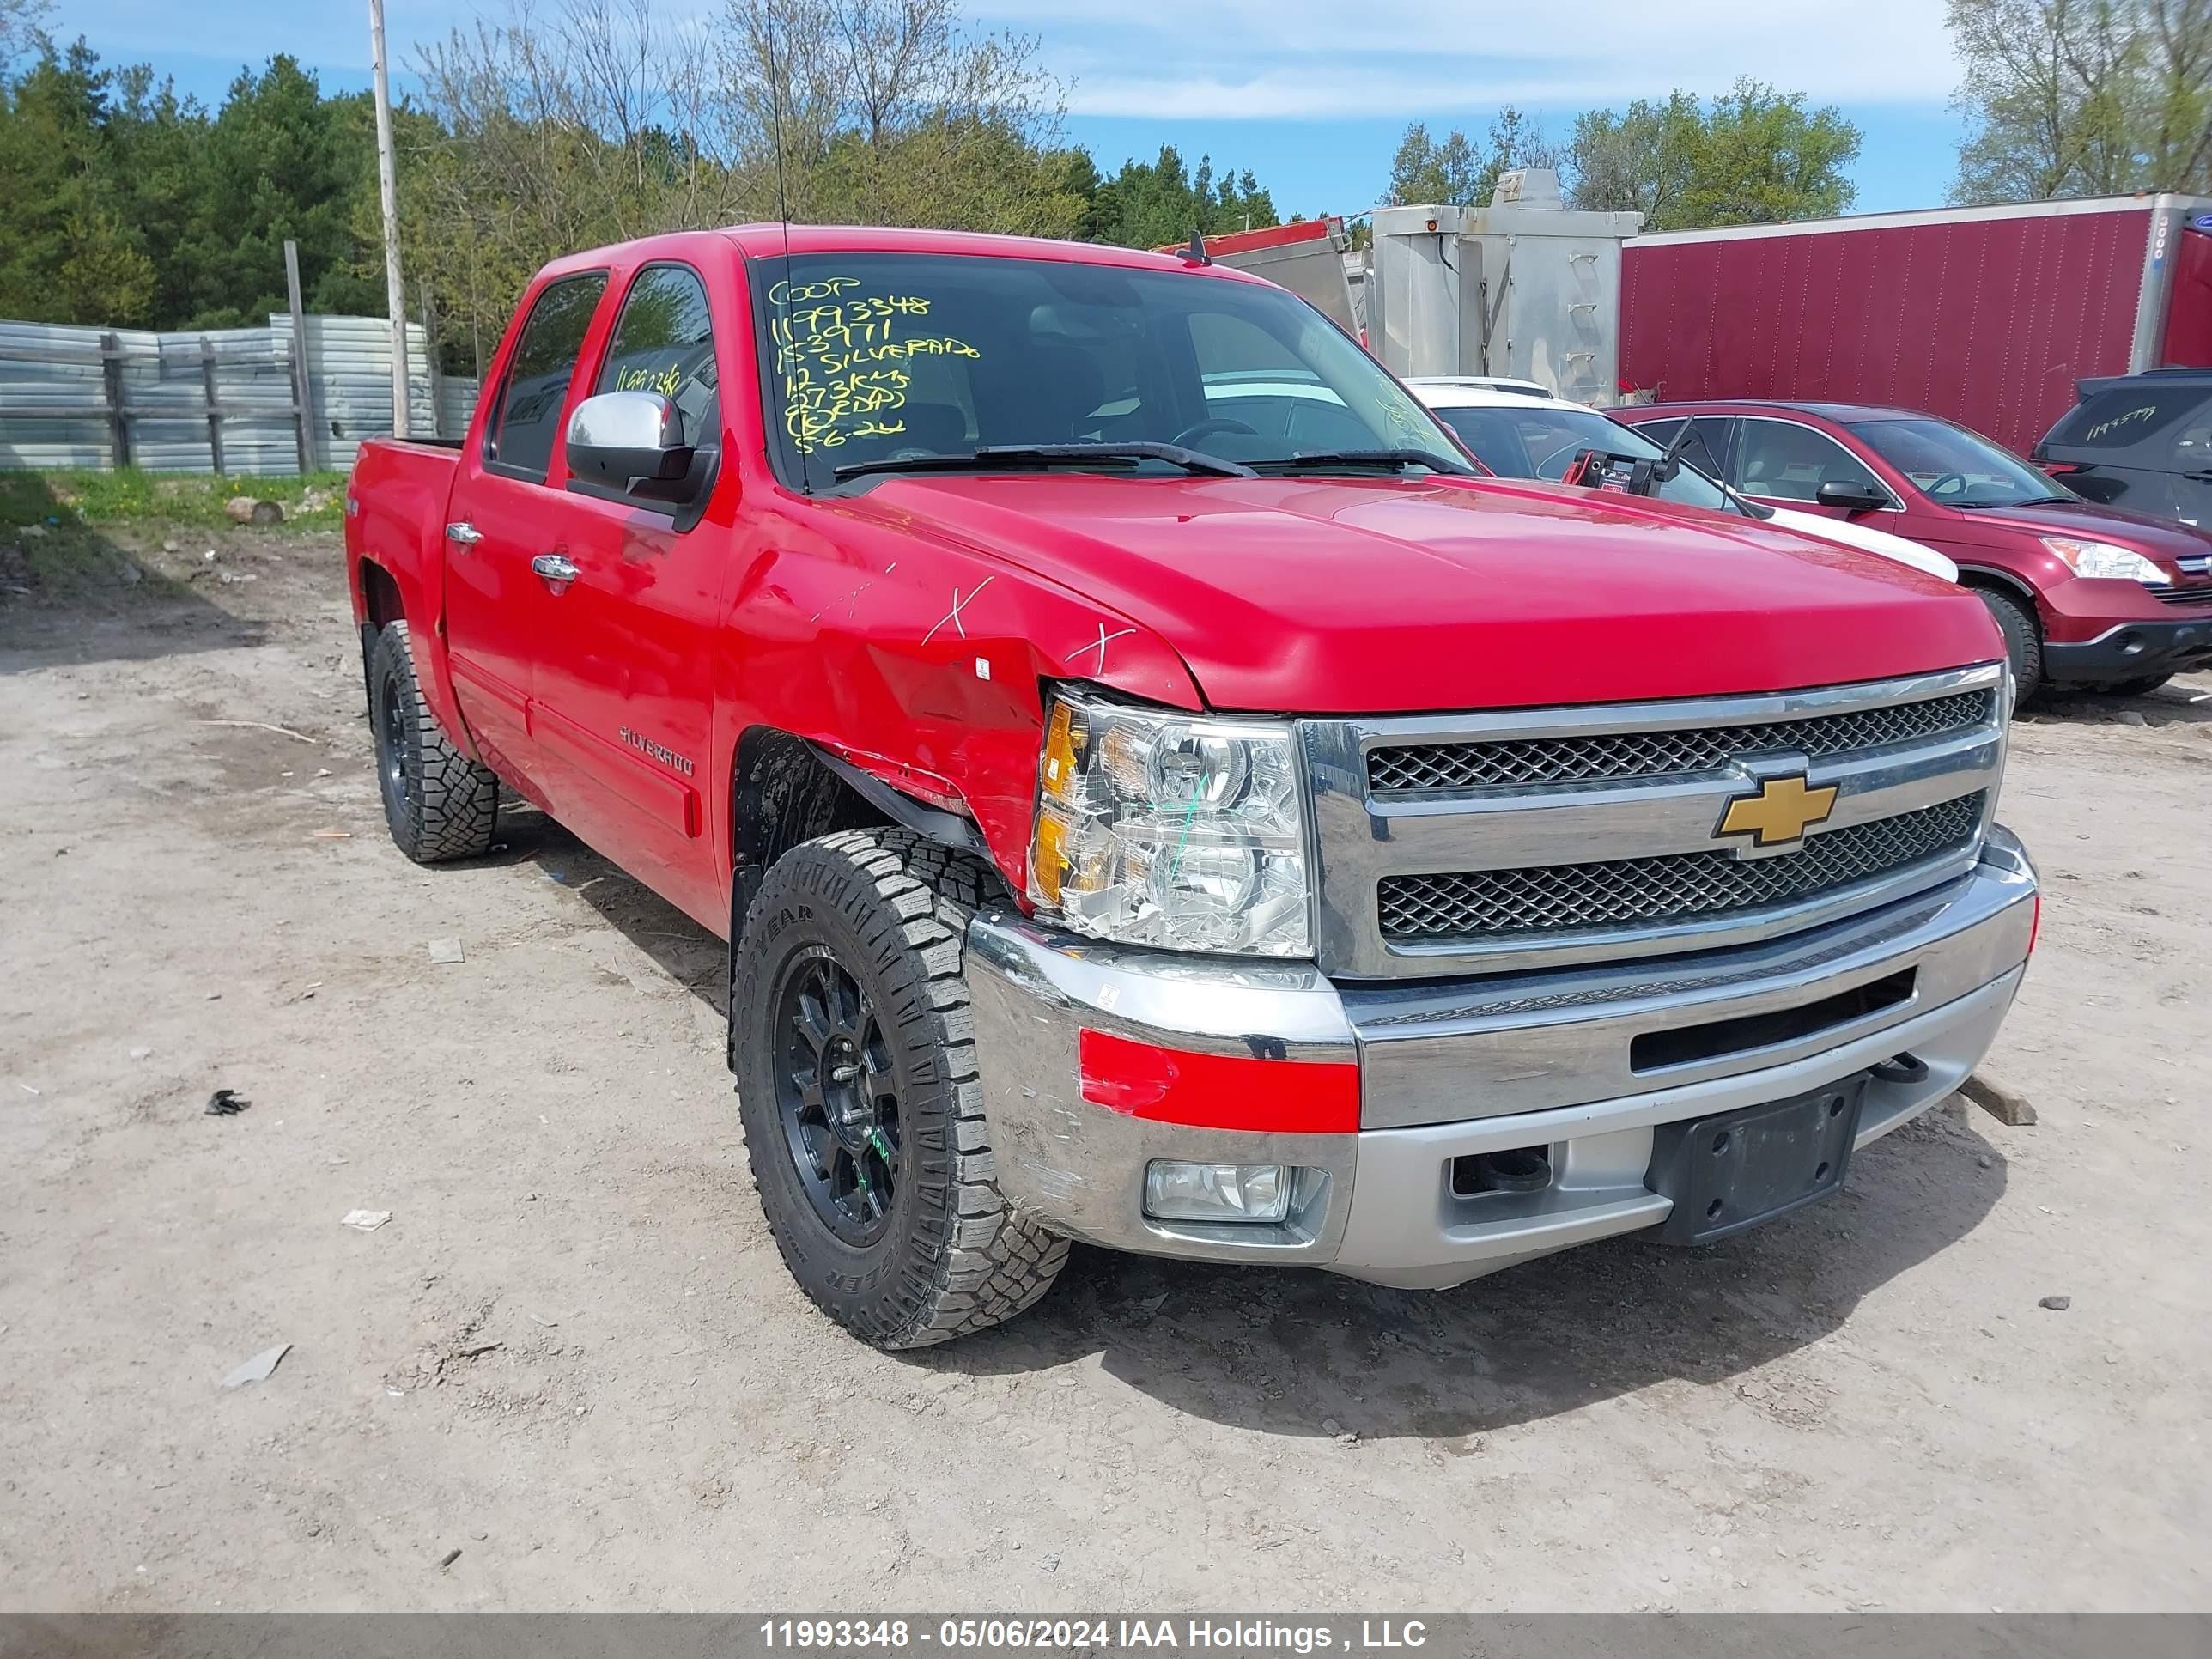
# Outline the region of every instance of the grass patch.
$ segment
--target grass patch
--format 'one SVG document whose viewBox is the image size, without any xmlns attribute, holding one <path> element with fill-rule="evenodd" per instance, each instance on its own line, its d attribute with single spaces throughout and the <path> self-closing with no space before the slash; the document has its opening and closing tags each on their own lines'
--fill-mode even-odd
<svg viewBox="0 0 2212 1659">
<path fill-rule="evenodd" d="M 266 477 L 159 473 L 134 469 L 109 471 L 86 470 L 0 472 L 0 529 L 14 529 L 34 524 L 104 526 L 161 525 L 212 527 L 229 525 L 223 505 L 234 496 L 273 501 L 283 507 L 287 525 L 334 528 L 342 526 L 345 473 L 334 471 Z"/>
</svg>

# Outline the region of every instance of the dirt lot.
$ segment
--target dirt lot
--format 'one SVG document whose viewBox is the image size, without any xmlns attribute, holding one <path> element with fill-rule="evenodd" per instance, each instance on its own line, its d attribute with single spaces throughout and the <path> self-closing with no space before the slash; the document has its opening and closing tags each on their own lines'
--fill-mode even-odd
<svg viewBox="0 0 2212 1659">
<path fill-rule="evenodd" d="M 89 580 L 66 596 L 0 594 L 0 1609 L 670 1608 L 2206 1609 L 2212 1514 L 2208 1091 L 2212 679 L 2133 702 L 2072 702 L 2019 727 L 2005 814 L 2040 858 L 2049 887 L 2041 952 L 1990 1070 L 2040 1109 L 2033 1128 L 1949 1109 L 1878 1145 L 1837 1201 L 1701 1254 L 1618 1241 L 1437 1296 L 1080 1253 L 1050 1299 L 1015 1328 L 911 1358 L 876 1355 L 822 1321 L 788 1282 L 750 1194 L 720 1044 L 720 945 L 540 817 L 514 815 L 489 862 L 432 872 L 409 866 L 382 831 L 335 537 L 159 532 L 70 552 Z M 276 1342 L 294 1346 L 267 1382 L 225 1391 L 226 1373 Z M 203 1112 L 218 1086 L 252 1103 L 235 1117 Z M 379 1231 L 340 1225 L 356 1207 L 394 1212 Z M 466 960 L 434 964 L 428 942 L 452 936 Z"/>
</svg>

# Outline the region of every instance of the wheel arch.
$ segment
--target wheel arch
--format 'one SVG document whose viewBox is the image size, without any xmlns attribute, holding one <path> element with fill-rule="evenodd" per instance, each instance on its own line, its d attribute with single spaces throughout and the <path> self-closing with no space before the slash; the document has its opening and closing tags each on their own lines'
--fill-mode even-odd
<svg viewBox="0 0 2212 1659">
<path fill-rule="evenodd" d="M 365 556 L 360 562 L 359 574 L 362 614 L 368 624 L 380 631 L 391 622 L 404 618 L 404 604 L 397 578 L 380 562 Z"/>
<path fill-rule="evenodd" d="M 358 626 L 365 693 L 368 692 L 375 645 L 382 630 L 392 622 L 405 619 L 404 604 L 397 579 L 380 563 L 364 556 L 358 563 Z"/>
<path fill-rule="evenodd" d="M 732 964 L 743 938 L 746 915 L 767 870 L 792 848 L 819 836 L 849 829 L 896 827 L 908 829 L 949 850 L 972 855 L 995 873 L 997 869 L 979 828 L 972 820 L 920 800 L 810 739 L 775 726 L 757 724 L 744 732 L 733 752 L 728 803 L 732 870 L 729 945 Z"/>
<path fill-rule="evenodd" d="M 1970 588 L 1981 588 L 2004 592 L 2025 601 L 2037 614 L 2039 623 L 2042 614 L 2038 595 L 2033 585 L 2016 574 L 1996 568 L 1959 562 L 1960 586 Z"/>
</svg>

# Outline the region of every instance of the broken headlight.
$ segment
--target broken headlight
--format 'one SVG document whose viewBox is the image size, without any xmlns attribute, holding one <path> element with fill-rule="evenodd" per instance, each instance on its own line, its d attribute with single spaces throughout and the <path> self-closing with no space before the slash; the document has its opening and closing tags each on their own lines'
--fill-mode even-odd
<svg viewBox="0 0 2212 1659">
<path fill-rule="evenodd" d="M 1030 860 L 1029 896 L 1039 908 L 1056 912 L 1069 928 L 1102 939 L 1177 950 L 1278 957 L 1309 956 L 1312 934 L 1304 815 L 1293 732 L 1287 723 L 1208 717 L 1141 708 L 1063 688 L 1048 703 L 1036 825 Z"/>
</svg>

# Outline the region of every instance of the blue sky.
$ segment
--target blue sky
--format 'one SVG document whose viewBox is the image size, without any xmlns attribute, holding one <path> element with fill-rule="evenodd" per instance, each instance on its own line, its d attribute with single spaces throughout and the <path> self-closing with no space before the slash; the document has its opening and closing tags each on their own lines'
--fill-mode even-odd
<svg viewBox="0 0 2212 1659">
<path fill-rule="evenodd" d="M 1037 36 L 1044 64 L 1070 86 L 1068 131 L 1110 171 L 1129 155 L 1148 159 L 1163 142 L 1255 172 L 1283 210 L 1355 212 L 1377 199 L 1399 136 L 1411 119 L 1480 136 L 1500 103 L 1516 102 L 1563 137 L 1577 112 L 1683 88 L 1711 94 L 1747 74 L 1839 106 L 1864 131 L 1856 211 L 1939 204 L 1952 175 L 1959 130 L 1947 101 L 1959 77 L 1936 0 L 1581 0 L 1548 9 L 1521 0 L 1182 0 L 1165 8 L 1120 0 L 964 0 L 977 23 Z M 331 88 L 366 86 L 369 58 L 362 0 L 76 0 L 57 11 L 110 62 L 144 59 L 214 102 L 241 65 L 284 50 L 320 72 Z M 404 69 L 408 42 L 433 38 L 478 13 L 503 16 L 507 0 L 386 0 L 396 68 Z M 655 0 L 669 15 L 712 15 L 711 0 Z"/>
</svg>

